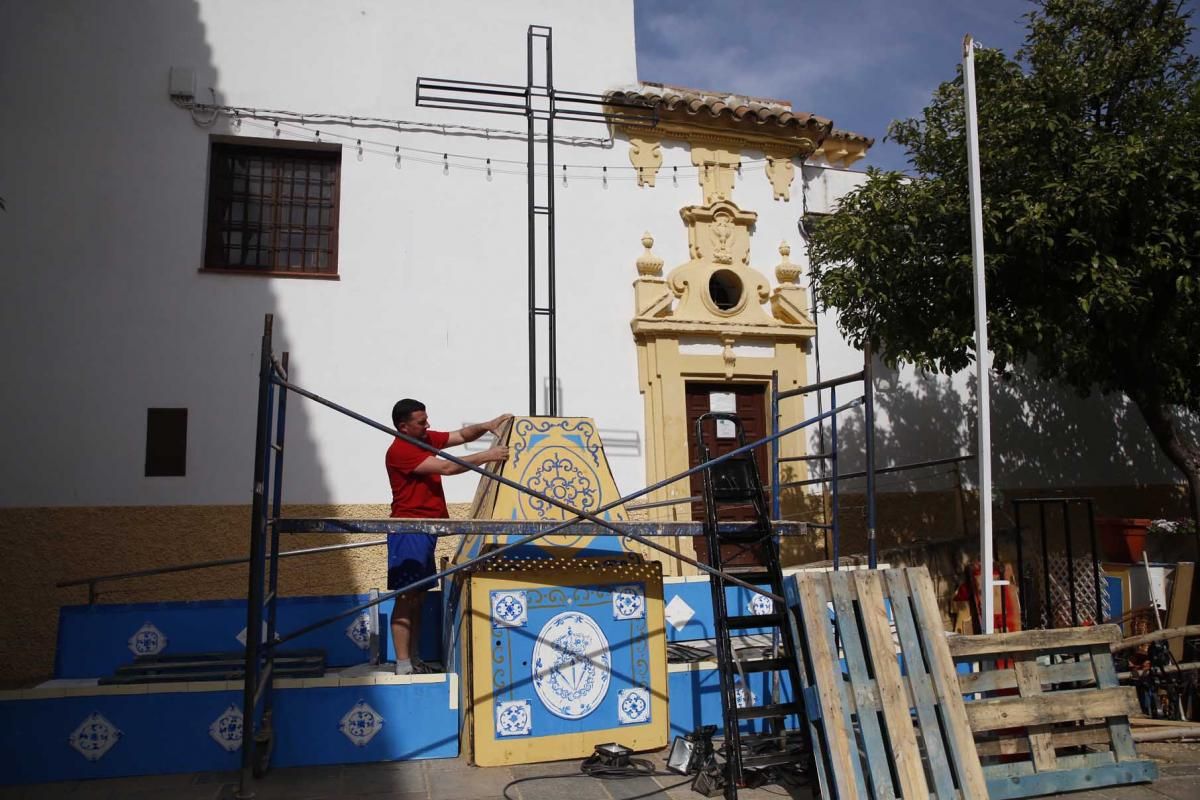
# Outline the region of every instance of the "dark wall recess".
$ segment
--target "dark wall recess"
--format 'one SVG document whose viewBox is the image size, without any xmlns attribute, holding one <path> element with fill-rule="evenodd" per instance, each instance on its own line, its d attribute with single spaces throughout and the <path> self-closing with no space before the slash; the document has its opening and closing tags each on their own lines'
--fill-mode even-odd
<svg viewBox="0 0 1200 800">
<path fill-rule="evenodd" d="M 145 477 L 173 477 L 186 475 L 187 419 L 188 412 L 186 408 L 149 408 L 147 414 L 147 423 L 145 473 Z"/>
</svg>

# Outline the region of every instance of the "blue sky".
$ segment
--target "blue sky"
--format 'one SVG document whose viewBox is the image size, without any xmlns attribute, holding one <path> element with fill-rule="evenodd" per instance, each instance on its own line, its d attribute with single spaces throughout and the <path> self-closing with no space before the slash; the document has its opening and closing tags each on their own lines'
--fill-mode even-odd
<svg viewBox="0 0 1200 800">
<path fill-rule="evenodd" d="M 999 48 L 1012 56 L 1025 38 L 1022 17 L 1033 5 L 1026 0 L 747 0 L 739 5 L 708 0 L 635 0 L 638 71 L 641 80 L 790 100 L 794 109 L 833 119 L 835 125 L 877 139 L 867 158 L 855 167 L 907 168 L 902 149 L 883 139 L 890 120 L 917 116 L 939 83 L 953 78 L 961 56 L 963 35 L 969 32 L 984 46 Z"/>
</svg>

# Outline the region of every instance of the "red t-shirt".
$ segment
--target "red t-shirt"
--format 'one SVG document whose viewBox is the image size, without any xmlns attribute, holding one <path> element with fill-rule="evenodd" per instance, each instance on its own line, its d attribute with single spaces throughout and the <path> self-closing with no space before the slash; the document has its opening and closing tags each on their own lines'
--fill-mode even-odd
<svg viewBox="0 0 1200 800">
<path fill-rule="evenodd" d="M 436 474 L 414 474 L 413 470 L 433 454 L 397 437 L 387 451 L 385 462 L 393 494 L 391 516 L 403 518 L 449 518 L 440 476 Z M 425 442 L 439 449 L 445 449 L 449 439 L 449 433 L 429 430 Z"/>
</svg>

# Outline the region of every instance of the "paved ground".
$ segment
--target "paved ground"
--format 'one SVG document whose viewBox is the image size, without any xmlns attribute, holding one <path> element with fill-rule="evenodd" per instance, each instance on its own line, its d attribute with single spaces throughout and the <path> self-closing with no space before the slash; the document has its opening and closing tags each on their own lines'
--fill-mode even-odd
<svg viewBox="0 0 1200 800">
<path fill-rule="evenodd" d="M 516 783 L 508 793 L 513 800 L 694 800 L 702 797 L 692 792 L 681 776 L 657 776 L 606 782 L 579 775 L 578 761 L 499 768 L 475 768 L 462 759 L 276 770 L 254 787 L 260 800 L 500 800 L 506 785 L 515 780 L 550 774 L 565 777 Z M 0 788 L 0 800 L 158 800 L 232 800 L 237 778 L 236 773 L 202 773 Z M 1194 800 L 1200 797 L 1200 744 L 1142 744 L 1138 752 L 1160 761 L 1162 777 L 1152 784 L 1106 789 L 1074 794 L 1072 800 Z M 770 800 L 812 797 L 808 788 L 766 787 L 740 792 L 740 800 Z M 663 769 L 663 754 L 649 756 L 659 769 Z"/>
</svg>

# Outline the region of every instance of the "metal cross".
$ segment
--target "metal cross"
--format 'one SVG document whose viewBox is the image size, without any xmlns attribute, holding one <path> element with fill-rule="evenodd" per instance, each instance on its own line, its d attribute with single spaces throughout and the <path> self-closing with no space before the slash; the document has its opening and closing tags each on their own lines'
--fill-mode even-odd
<svg viewBox="0 0 1200 800">
<path fill-rule="evenodd" d="M 527 80 L 525 85 L 491 83 L 417 77 L 416 106 L 525 116 L 527 121 L 528 306 L 529 388 L 529 414 L 537 415 L 537 317 L 546 316 L 548 325 L 548 379 L 550 387 L 545 414 L 558 416 L 558 386 L 556 360 L 556 338 L 554 124 L 556 119 L 603 123 L 621 122 L 627 124 L 654 126 L 657 116 L 650 106 L 624 101 L 610 101 L 603 95 L 557 90 L 553 87 L 552 30 L 545 26 L 530 25 L 527 32 Z M 547 298 L 545 306 L 538 306 L 536 233 L 538 216 L 545 218 Z M 538 204 L 535 179 L 535 147 L 538 121 L 544 122 L 546 181 L 544 202 Z M 538 40 L 544 41 L 545 51 L 545 78 L 542 84 L 535 83 L 535 51 Z M 640 113 L 611 112 L 611 108 L 637 109 Z"/>
</svg>

